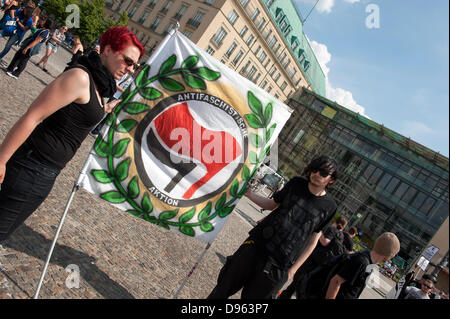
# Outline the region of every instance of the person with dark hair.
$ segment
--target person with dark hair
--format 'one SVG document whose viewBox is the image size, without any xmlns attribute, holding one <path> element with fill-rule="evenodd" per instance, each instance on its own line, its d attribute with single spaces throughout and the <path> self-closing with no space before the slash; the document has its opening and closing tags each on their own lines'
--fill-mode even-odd
<svg viewBox="0 0 450 319">
<path fill-rule="evenodd" d="M 343 231 L 347 224 L 347 219 L 343 216 L 338 216 L 333 222 L 332 224 L 325 229 L 320 237 L 317 245 L 307 260 L 299 266 L 296 264 L 291 268 L 293 272 L 297 267 L 297 269 L 293 277 L 293 281 L 280 295 L 279 299 L 290 299 L 296 290 L 300 280 L 304 274 L 331 259 L 345 253 L 345 248 L 344 244 Z"/>
<path fill-rule="evenodd" d="M 53 24 L 53 20 L 49 18 L 47 19 L 42 18 L 39 23 L 40 23 L 41 27 L 36 33 L 31 35 L 26 39 L 24 41 L 19 49 L 15 54 L 12 60 L 6 70 L 7 75 L 16 79 L 17 79 L 25 68 L 31 56 L 38 54 L 41 46 L 48 38 Z"/>
<path fill-rule="evenodd" d="M 404 299 L 431 299 L 430 296 L 434 288 L 435 280 L 428 274 L 424 274 L 421 279 L 420 281 L 420 285 L 419 287 L 410 285 L 405 288 L 405 294 Z"/>
<path fill-rule="evenodd" d="M 354 242 L 353 239 L 357 234 L 357 228 L 354 226 L 350 228 L 348 232 L 345 232 L 343 233 L 344 237 L 344 244 L 347 253 L 352 253 L 353 251 L 353 246 Z"/>
<path fill-rule="evenodd" d="M 64 42 L 65 38 L 65 33 L 67 32 L 68 28 L 67 26 L 64 26 L 59 29 L 55 30 L 51 37 L 50 38 L 47 42 L 47 47 L 46 52 L 39 62 L 35 63 L 38 67 L 42 62 L 42 70 L 46 72 L 48 72 L 47 68 L 46 70 L 46 65 L 50 56 L 54 53 L 56 53 L 59 46 Z"/>
<path fill-rule="evenodd" d="M 234 294 L 242 288 L 241 299 L 269 299 L 274 297 L 288 279 L 292 277 L 297 269 L 310 255 L 316 246 L 324 228 L 332 219 L 336 211 L 336 203 L 327 190 L 338 178 L 337 165 L 336 161 L 326 156 L 321 156 L 313 160 L 306 168 L 302 177 L 295 177 L 288 181 L 282 190 L 275 193 L 271 199 L 255 194 L 249 189 L 246 194 L 249 199 L 261 207 L 272 212 L 260 222 L 249 232 L 249 236 L 235 253 L 229 257 L 219 274 L 217 284 L 208 297 L 210 299 L 224 299 Z M 293 269 L 294 264 L 299 266 Z"/>
<path fill-rule="evenodd" d="M 0 146 L 0 243 L 5 240 L 34 212 L 50 193 L 56 178 L 60 172 L 72 158 L 89 132 L 103 117 L 105 112 L 111 112 L 117 103 L 103 104 L 102 99 L 111 97 L 115 91 L 115 80 L 127 73 L 133 71 L 137 61 L 144 53 L 144 48 L 133 32 L 122 26 L 109 28 L 102 36 L 100 55 L 93 52 L 88 56 L 82 56 L 76 65 L 62 73 L 41 92 L 24 115 L 11 128 Z"/>
<path fill-rule="evenodd" d="M 16 16 L 15 20 L 17 25 L 15 34 L 11 35 L 5 45 L 3 50 L 0 53 L 0 60 L 2 60 L 5 55 L 9 52 L 14 43 L 21 40 L 26 31 L 30 29 L 33 24 L 33 20 L 32 15 L 34 8 L 29 7 L 25 7 L 24 9 L 19 12 L 16 12 Z"/>
</svg>

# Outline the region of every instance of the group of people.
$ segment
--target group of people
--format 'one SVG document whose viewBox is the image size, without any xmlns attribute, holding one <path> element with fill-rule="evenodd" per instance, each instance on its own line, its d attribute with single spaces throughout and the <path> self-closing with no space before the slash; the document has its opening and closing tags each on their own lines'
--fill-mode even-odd
<svg viewBox="0 0 450 319">
<path fill-rule="evenodd" d="M 0 53 L 0 63 L 5 66 L 8 64 L 2 59 L 11 49 L 14 44 L 19 47 L 12 60 L 7 67 L 3 68 L 8 76 L 17 79 L 25 68 L 28 62 L 31 57 L 40 53 L 41 47 L 45 44 L 46 48 L 46 52 L 37 64 L 39 66 L 42 62 L 42 70 L 48 72 L 46 67 L 49 57 L 53 54 L 57 52 L 59 46 L 64 42 L 66 33 L 68 29 L 65 25 L 53 31 L 54 23 L 53 19 L 43 15 L 40 8 L 31 0 L 9 0 L 4 4 L 3 9 L 4 13 L 0 23 L 0 37 L 7 37 L 8 39 L 3 49 Z M 76 36 L 74 50 L 81 52 L 83 51 L 78 37 Z M 29 36 L 24 38 L 29 29 Z"/>
<path fill-rule="evenodd" d="M 354 227 L 345 232 L 347 221 L 343 216 L 336 216 L 337 206 L 328 189 L 338 180 L 338 166 L 335 160 L 327 156 L 319 156 L 311 161 L 302 174 L 289 180 L 283 188 L 267 198 L 248 190 L 246 196 L 261 207 L 272 212 L 251 230 L 248 237 L 234 254 L 228 257 L 218 276 L 217 284 L 207 298 L 214 299 L 225 299 L 242 289 L 241 298 L 246 299 L 283 298 L 288 300 L 295 292 L 298 299 L 328 299 L 341 298 L 352 299 L 359 298 L 369 274 L 370 265 L 385 262 L 394 257 L 400 250 L 400 243 L 395 233 L 387 232 L 379 235 L 372 249 L 354 253 L 352 241 L 357 232 Z M 101 36 L 98 51 L 94 50 L 84 56 L 79 46 L 74 53 L 74 57 L 65 71 L 46 87 L 32 103 L 28 110 L 12 127 L 0 145 L 0 244 L 8 238 L 39 206 L 48 196 L 59 173 L 71 159 L 89 132 L 121 101 L 116 99 L 131 77 L 138 67 L 138 62 L 144 53 L 144 48 L 135 35 L 125 27 L 112 27 Z M 279 293 L 288 280 L 292 281 L 287 289 Z M 109 99 L 110 103 L 103 103 L 103 99 Z M 39 36 L 34 42 L 44 36 Z"/>
<path fill-rule="evenodd" d="M 346 219 L 340 216 L 333 220 L 336 214 L 337 206 L 328 189 L 338 180 L 338 166 L 335 160 L 327 156 L 319 156 L 311 161 L 300 176 L 290 179 L 284 187 L 270 198 L 266 198 L 248 190 L 246 196 L 263 209 L 272 211 L 251 230 L 248 237 L 234 254 L 228 257 L 218 276 L 217 284 L 208 297 L 212 299 L 226 299 L 242 289 L 241 299 L 270 299 L 274 298 L 289 299 L 295 291 L 297 299 L 357 299 L 365 286 L 366 279 L 370 274 L 368 266 L 389 260 L 400 251 L 400 242 L 395 234 L 388 232 L 382 234 L 378 237 L 372 250 L 353 252 L 352 238 L 356 233 L 356 229 L 349 230 L 348 234 L 344 235 L 343 231 L 347 223 Z M 291 280 L 291 284 L 280 293 L 283 286 Z"/>
<path fill-rule="evenodd" d="M 402 277 L 392 289 L 392 290 L 387 293 L 385 297 L 387 299 L 449 299 L 449 295 L 442 291 L 441 291 L 435 287 L 436 281 L 431 275 L 426 273 L 422 275 L 420 280 L 417 280 L 418 266 L 415 267 L 415 268 Z"/>
</svg>

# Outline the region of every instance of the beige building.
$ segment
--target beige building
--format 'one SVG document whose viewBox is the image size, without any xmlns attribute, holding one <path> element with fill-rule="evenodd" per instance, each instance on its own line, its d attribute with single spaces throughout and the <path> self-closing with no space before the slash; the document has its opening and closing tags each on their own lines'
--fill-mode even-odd
<svg viewBox="0 0 450 319">
<path fill-rule="evenodd" d="M 292 26 L 286 24 L 289 8 L 283 10 L 279 7 L 287 4 L 293 7 L 290 1 L 281 1 L 259 0 L 205 0 L 201 1 L 165 0 L 107 0 L 106 9 L 108 16 L 116 20 L 125 9 L 129 17 L 128 27 L 137 35 L 146 48 L 147 55 L 151 53 L 167 34 L 171 30 L 179 23 L 179 30 L 193 42 L 227 66 L 249 79 L 266 91 L 282 101 L 286 100 L 296 89 L 303 86 L 317 92 L 311 81 L 315 77 L 305 73 L 319 74 L 317 83 L 321 82 L 323 73 L 307 42 L 296 40 L 301 36 L 294 36 L 295 31 L 303 35 L 300 22 L 291 21 Z M 302 21 L 296 11 L 293 20 Z M 299 46 L 307 46 L 304 50 Z M 301 28 L 294 28 L 297 24 Z"/>
</svg>

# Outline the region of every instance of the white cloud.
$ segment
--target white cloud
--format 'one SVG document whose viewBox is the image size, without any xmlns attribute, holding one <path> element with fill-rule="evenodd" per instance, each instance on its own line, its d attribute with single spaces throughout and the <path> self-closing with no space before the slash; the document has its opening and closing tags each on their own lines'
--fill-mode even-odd
<svg viewBox="0 0 450 319">
<path fill-rule="evenodd" d="M 325 75 L 326 79 L 326 90 L 327 98 L 347 108 L 364 116 L 368 117 L 365 113 L 365 108 L 357 103 L 353 97 L 351 92 L 341 88 L 334 88 L 329 81 L 328 76 L 330 69 L 327 65 L 331 60 L 332 57 L 328 50 L 327 46 L 319 43 L 315 41 L 310 41 L 311 48 L 312 48 L 321 67 Z"/>
<path fill-rule="evenodd" d="M 332 9 L 333 8 L 335 4 L 335 0 L 319 0 L 319 1 L 315 9 L 316 10 L 320 13 L 331 13 Z M 296 2 L 300 2 L 304 3 L 311 4 L 311 8 L 314 6 L 317 1 L 318 0 L 296 0 Z M 359 2 L 361 1 L 359 0 L 345 0 L 343 1 L 352 4 Z"/>
<path fill-rule="evenodd" d="M 320 0 L 315 9 L 320 13 L 330 13 L 332 8 L 334 5 L 334 0 Z M 317 1 L 318 0 L 298 0 L 295 2 L 301 2 L 310 4 L 313 6 Z"/>
</svg>

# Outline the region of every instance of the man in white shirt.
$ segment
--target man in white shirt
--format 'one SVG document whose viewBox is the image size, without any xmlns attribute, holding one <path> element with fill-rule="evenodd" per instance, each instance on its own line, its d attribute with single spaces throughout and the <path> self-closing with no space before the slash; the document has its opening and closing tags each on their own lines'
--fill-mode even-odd
<svg viewBox="0 0 450 319">
<path fill-rule="evenodd" d="M 432 280 L 424 280 L 422 284 L 420 289 L 415 287 L 410 286 L 406 288 L 406 295 L 405 299 L 430 299 L 430 294 L 434 287 L 434 284 Z"/>
</svg>

